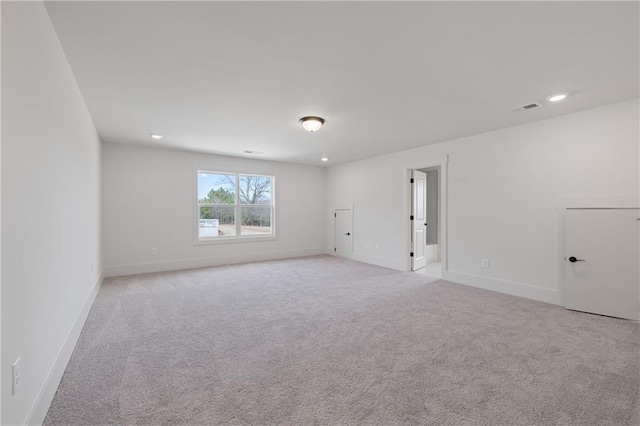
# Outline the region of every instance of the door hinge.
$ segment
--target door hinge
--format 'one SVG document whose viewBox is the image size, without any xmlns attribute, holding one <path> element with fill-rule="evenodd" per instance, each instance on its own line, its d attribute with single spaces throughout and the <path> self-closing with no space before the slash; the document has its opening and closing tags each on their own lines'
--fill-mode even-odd
<svg viewBox="0 0 640 426">
<path fill-rule="evenodd" d="M 410 183 L 414 183 L 414 178 L 411 178 L 410 181 Z"/>
<path fill-rule="evenodd" d="M 334 218 L 337 218 L 337 213 L 334 213 Z"/>
<path fill-rule="evenodd" d="M 334 252 L 338 251 L 337 250 L 334 246 Z"/>
<path fill-rule="evenodd" d="M 410 215 L 410 220 L 414 220 L 414 216 L 412 215 Z"/>
<path fill-rule="evenodd" d="M 414 253 L 412 252 L 410 252 L 410 257 L 414 257 Z"/>
</svg>

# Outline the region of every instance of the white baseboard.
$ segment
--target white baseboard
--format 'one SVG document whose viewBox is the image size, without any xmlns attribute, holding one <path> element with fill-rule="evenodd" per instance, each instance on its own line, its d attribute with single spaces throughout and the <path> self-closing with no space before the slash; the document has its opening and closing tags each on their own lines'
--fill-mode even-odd
<svg viewBox="0 0 640 426">
<path fill-rule="evenodd" d="M 44 422 L 45 418 L 67 366 L 72 355 L 86 320 L 100 288 L 105 273 L 101 273 L 94 286 L 87 297 L 79 314 L 67 336 L 63 345 L 42 387 L 34 404 L 27 417 L 26 425 L 40 425 Z"/>
<path fill-rule="evenodd" d="M 281 259 L 325 254 L 325 248 L 308 248 L 310 249 L 289 250 L 253 253 L 249 253 L 238 255 L 176 260 L 174 261 L 166 261 L 138 264 L 133 264 L 110 266 L 105 267 L 105 277 L 110 277 L 179 270 L 227 265 L 233 264 Z"/>
<path fill-rule="evenodd" d="M 425 256 L 427 263 L 438 262 L 440 259 L 440 249 L 439 244 L 429 244 L 425 246 Z"/>
<path fill-rule="evenodd" d="M 564 306 L 563 295 L 556 290 L 532 286 L 520 283 L 496 279 L 455 271 L 442 271 L 442 280 L 484 289 L 526 298 L 553 304 Z M 401 271 L 404 271 L 404 263 L 401 261 L 396 261 L 357 253 L 353 253 L 349 259 L 368 263 Z M 334 250 L 327 248 L 326 253 L 331 255 L 335 255 Z"/>
<path fill-rule="evenodd" d="M 404 271 L 404 262 L 400 261 L 392 260 L 380 257 L 359 253 L 353 253 L 349 256 L 337 256 L 333 249 L 327 248 L 326 250 L 326 254 L 333 255 L 339 257 L 344 257 L 348 259 L 383 267 L 400 271 Z"/>
<path fill-rule="evenodd" d="M 453 271 L 442 271 L 442 279 L 448 281 L 484 289 L 512 295 L 535 300 L 558 305 L 565 305 L 562 296 L 558 291 L 540 287 L 536 287 L 520 283 L 484 277 L 466 273 Z"/>
</svg>

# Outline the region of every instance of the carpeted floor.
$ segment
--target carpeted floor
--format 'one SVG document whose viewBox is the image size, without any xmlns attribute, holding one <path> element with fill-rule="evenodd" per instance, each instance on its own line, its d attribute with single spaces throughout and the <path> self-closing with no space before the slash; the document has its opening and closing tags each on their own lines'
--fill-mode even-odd
<svg viewBox="0 0 640 426">
<path fill-rule="evenodd" d="M 104 282 L 48 414 L 45 425 L 94 424 L 265 424 L 588 425 L 636 425 L 640 423 L 640 327 L 637 323 L 569 311 L 563 308 L 428 278 L 423 275 L 395 271 L 327 256 L 315 257 L 108 279 Z"/>
</svg>

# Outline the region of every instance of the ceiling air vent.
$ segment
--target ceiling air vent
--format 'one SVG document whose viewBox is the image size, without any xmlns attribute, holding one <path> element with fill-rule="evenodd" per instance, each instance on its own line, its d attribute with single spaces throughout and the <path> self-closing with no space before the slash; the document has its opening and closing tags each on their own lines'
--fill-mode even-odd
<svg viewBox="0 0 640 426">
<path fill-rule="evenodd" d="M 519 107 L 515 108 L 510 111 L 514 112 L 519 112 L 533 109 L 537 108 L 541 106 L 541 104 L 537 102 L 529 104 Z"/>
</svg>

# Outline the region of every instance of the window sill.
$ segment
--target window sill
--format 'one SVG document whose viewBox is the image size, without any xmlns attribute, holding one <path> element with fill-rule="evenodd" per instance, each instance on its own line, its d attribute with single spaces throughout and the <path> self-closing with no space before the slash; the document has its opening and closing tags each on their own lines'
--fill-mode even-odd
<svg viewBox="0 0 640 426">
<path fill-rule="evenodd" d="M 261 236 L 227 237 L 222 237 L 206 239 L 196 239 L 193 244 L 197 246 L 202 245 L 213 245 L 226 244 L 243 243 L 254 242 L 271 241 L 275 241 L 279 238 L 275 235 L 271 235 L 269 236 Z"/>
</svg>

